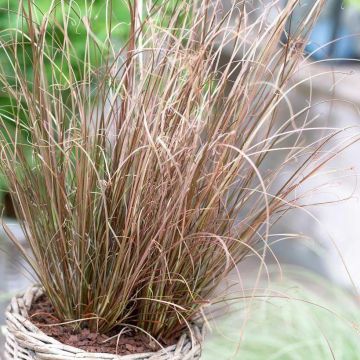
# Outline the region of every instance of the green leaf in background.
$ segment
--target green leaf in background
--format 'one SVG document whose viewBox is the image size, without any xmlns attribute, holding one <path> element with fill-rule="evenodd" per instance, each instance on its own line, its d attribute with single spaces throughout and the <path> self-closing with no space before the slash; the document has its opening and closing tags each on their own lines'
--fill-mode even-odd
<svg viewBox="0 0 360 360">
<path fill-rule="evenodd" d="M 360 9 L 360 0 L 346 0 L 345 4 L 346 2 L 346 4 L 355 6 L 358 9 Z"/>
<path fill-rule="evenodd" d="M 79 1 L 63 2 L 63 4 L 71 4 L 74 15 L 73 20 L 69 25 L 69 32 L 74 48 L 73 69 L 77 70 L 77 79 L 81 80 L 81 63 L 76 61 L 84 58 L 86 43 L 86 32 L 82 20 L 86 13 L 88 15 L 93 34 L 101 41 L 105 41 L 107 35 L 106 30 L 107 29 L 106 20 L 107 22 L 105 1 L 95 0 L 83 0 Z M 9 35 L 22 25 L 17 15 L 18 13 L 19 0 L 0 0 L 0 40 L 4 43 L 10 40 Z M 126 40 L 129 29 L 129 24 L 130 18 L 128 8 L 125 0 L 123 1 L 117 1 L 111 12 L 113 23 L 118 24 L 112 33 L 112 42 L 119 45 L 119 49 Z M 7 94 L 0 89 L 0 105 L 1 111 L 0 116 L 14 117 L 11 113 L 5 113 L 10 100 Z M 42 14 L 48 12 L 51 6 L 54 2 L 50 0 L 36 0 L 34 3 L 38 9 L 40 19 L 42 18 Z M 3 51 L 0 56 L 0 65 L 5 68 L 10 75 L 13 70 L 9 65 L 8 59 L 4 55 Z M 6 183 L 0 173 L 0 205 L 7 190 Z M 53 68 L 49 63 L 45 63 L 45 71 L 49 80 L 53 75 L 60 79 L 64 74 L 56 74 L 52 73 Z M 58 1 L 55 9 L 59 8 L 62 2 Z M 26 67 L 31 71 L 31 61 Z M 24 142 L 27 134 L 23 133 Z M 25 124 L 26 126 L 26 118 L 22 117 Z M 62 33 L 57 35 L 61 39 Z M 61 61 L 61 57 L 59 55 L 59 65 Z M 63 65 L 61 70 L 66 71 Z M 56 42 L 52 46 L 57 47 Z M 11 130 L 11 123 L 9 127 Z"/>
<path fill-rule="evenodd" d="M 54 13 L 59 21 L 61 21 L 61 6 L 71 6 L 72 20 L 69 24 L 68 31 L 74 49 L 74 53 L 72 58 L 72 68 L 79 82 L 82 78 L 82 62 L 84 59 L 86 44 L 86 31 L 83 20 L 86 14 L 88 21 L 91 25 L 92 34 L 101 42 L 106 41 L 107 35 L 107 23 L 110 17 L 106 15 L 111 13 L 111 21 L 112 25 L 111 40 L 113 45 L 116 44 L 119 50 L 126 42 L 129 31 L 130 15 L 126 0 L 113 1 L 111 8 L 106 8 L 106 1 L 96 0 L 62 1 L 55 2 L 51 0 L 37 0 L 32 2 L 36 5 L 38 12 L 38 17 L 41 21 L 44 13 L 48 13 L 51 6 L 54 6 Z M 15 34 L 15 29 L 21 27 L 21 20 L 18 16 L 19 0 L 0 0 L 0 39 L 4 44 L 7 41 L 14 41 L 11 34 Z M 57 65 L 61 68 L 62 74 L 54 72 L 54 66 L 44 61 L 45 71 L 50 84 L 52 76 L 57 78 L 57 83 L 61 83 L 61 78 L 66 76 L 67 69 L 62 60 L 62 56 L 59 53 Z M 0 89 L 0 116 L 4 117 L 4 109 L 6 109 L 10 101 L 8 95 Z M 102 61 L 106 60 L 106 48 L 104 54 L 100 54 L 94 49 L 91 61 L 95 66 Z M 0 58 L 0 64 L 9 74 L 13 71 L 6 56 L 1 51 Z M 0 206 L 4 195 L 7 191 L 7 186 L 0 173 Z M 56 34 L 60 43 L 52 43 L 54 53 L 61 50 L 62 35 L 60 32 Z M 167 9 L 170 14 L 176 7 L 177 0 L 169 0 Z M 25 55 L 24 59 L 30 62 L 25 64 L 31 78 L 32 70 L 31 59 Z M 16 118 L 12 113 L 5 113 L 8 118 Z M 26 125 L 26 116 L 20 116 Z M 23 46 L 19 45 L 19 51 L 22 51 Z M 24 141 L 26 141 L 26 134 L 23 133 Z M 166 19 L 159 19 L 159 24 Z"/>
<path fill-rule="evenodd" d="M 246 360 L 326 360 L 330 359 L 353 360 L 360 358 L 360 309 L 359 304 L 355 297 L 346 291 L 340 289 L 313 274 L 303 275 L 300 281 L 295 281 L 288 278 L 281 282 L 274 283 L 264 298 L 253 299 L 250 311 L 248 307 L 241 306 L 238 301 L 231 306 L 231 314 L 216 320 L 213 333 L 208 336 L 205 343 L 202 359 L 207 360 L 231 359 Z"/>
</svg>

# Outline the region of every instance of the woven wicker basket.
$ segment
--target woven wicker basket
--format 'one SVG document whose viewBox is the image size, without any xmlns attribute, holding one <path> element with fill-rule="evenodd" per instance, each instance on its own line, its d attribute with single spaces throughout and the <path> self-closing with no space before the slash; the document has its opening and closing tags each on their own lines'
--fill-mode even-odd
<svg viewBox="0 0 360 360">
<path fill-rule="evenodd" d="M 163 349 L 157 352 L 121 356 L 103 353 L 90 353 L 80 349 L 71 346 L 65 345 L 45 334 L 38 328 L 28 320 L 28 311 L 32 302 L 42 294 L 42 289 L 34 285 L 23 294 L 14 297 L 7 309 L 6 314 L 7 325 L 6 332 L 5 359 L 35 360 L 68 360 L 73 359 L 92 360 L 96 359 L 117 360 L 188 360 L 199 359 L 201 354 L 201 342 L 203 338 L 203 328 L 194 325 L 192 329 L 192 336 L 185 334 L 182 335 L 177 344 Z"/>
</svg>

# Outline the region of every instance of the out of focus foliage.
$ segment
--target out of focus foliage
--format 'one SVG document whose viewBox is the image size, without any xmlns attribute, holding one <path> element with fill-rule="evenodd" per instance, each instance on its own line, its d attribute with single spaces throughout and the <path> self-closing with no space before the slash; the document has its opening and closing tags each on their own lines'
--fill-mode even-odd
<svg viewBox="0 0 360 360">
<path fill-rule="evenodd" d="M 92 34 L 94 39 L 100 44 L 106 40 L 108 27 L 107 22 L 111 21 L 113 30 L 111 34 L 111 39 L 113 44 L 117 44 L 119 49 L 125 43 L 129 29 L 130 16 L 126 0 L 114 2 L 113 8 L 106 8 L 106 2 L 99 0 L 60 1 L 44 0 L 33 1 L 38 10 L 38 18 L 42 19 L 44 14 L 48 13 L 52 7 L 56 19 L 61 23 L 62 16 L 61 11 L 66 5 L 68 10 L 71 7 L 72 19 L 68 26 L 68 31 L 74 52 L 72 59 L 72 69 L 76 71 L 76 78 L 81 81 L 82 73 L 82 59 L 84 59 L 85 51 L 87 45 L 86 24 L 90 24 Z M 27 0 L 23 1 L 15 0 L 0 0 L 0 34 L 1 48 L 16 41 L 20 41 L 22 37 L 20 31 L 23 28 L 26 32 L 26 26 L 19 15 L 19 7 L 23 3 L 26 8 Z M 10 111 L 10 106 L 11 100 L 6 92 L 0 88 L 0 116 L 15 117 Z M 9 75 L 14 71 L 7 58 L 4 51 L 0 51 L 0 65 Z M 53 42 L 54 51 L 61 51 L 63 38 L 61 32 L 55 34 L 51 34 L 54 38 L 58 38 L 59 42 Z M 0 205 L 7 188 L 6 184 L 0 173 Z M 24 53 L 24 65 L 29 73 L 32 73 L 31 59 Z M 49 79 L 53 76 L 52 72 L 53 67 L 49 63 L 45 64 L 46 75 Z M 23 48 L 20 44 L 19 51 Z M 91 59 L 95 65 L 95 59 Z M 26 118 L 22 119 L 26 124 Z M 59 56 L 59 63 L 61 60 L 61 56 Z M 94 51 L 94 58 L 96 55 Z"/>
<path fill-rule="evenodd" d="M 359 306 L 359 298 L 341 289 L 312 273 L 307 274 L 295 271 L 292 278 L 286 278 L 271 285 L 269 290 L 261 296 L 251 299 L 251 293 L 244 305 L 237 300 L 229 304 L 229 314 L 216 320 L 212 325 L 214 332 L 206 339 L 202 359 L 207 360 L 235 360 L 239 359 L 254 360 L 264 359 L 269 360 L 299 360 L 358 359 L 360 352 L 360 340 L 359 329 L 360 325 Z"/>
<path fill-rule="evenodd" d="M 63 17 L 62 10 L 71 13 L 71 20 L 68 25 L 67 31 L 73 52 L 71 56 L 72 69 L 75 73 L 76 81 L 82 81 L 83 62 L 86 61 L 92 64 L 95 68 L 107 59 L 107 54 L 110 50 L 107 45 L 111 43 L 112 51 L 117 51 L 127 43 L 130 23 L 130 12 L 127 0 L 121 0 L 110 2 L 99 0 L 30 0 L 36 7 L 38 12 L 37 16 L 39 25 L 45 14 L 49 16 L 50 8 L 53 16 L 48 18 L 55 18 L 61 25 Z M 27 7 L 28 0 L 0 0 L 0 38 L 2 50 L 16 41 L 21 41 L 21 28 L 26 34 L 26 25 L 19 15 L 19 6 Z M 63 43 L 63 34 L 54 26 L 55 32 L 46 36 L 56 41 L 49 41 L 52 45 L 51 53 L 59 52 L 58 62 L 62 72 L 66 72 L 66 66 L 63 62 L 61 54 Z M 17 107 L 10 106 L 11 100 L 4 90 L 0 88 L 0 116 L 5 116 L 10 119 L 17 117 L 9 110 Z M 0 66 L 4 73 L 10 74 L 14 71 L 4 51 L 0 51 Z M 44 62 L 46 76 L 49 80 L 55 75 L 59 83 L 64 74 L 54 74 L 54 67 L 49 63 Z M 30 80 L 32 75 L 31 57 L 24 52 L 24 67 L 29 75 Z M 7 186 L 0 173 L 0 209 Z M 169 15 L 176 9 L 178 0 L 167 0 L 167 11 Z M 85 56 L 87 46 L 92 47 L 90 59 Z M 22 43 L 18 47 L 18 51 L 24 51 L 24 47 Z M 163 18 L 158 18 L 159 24 L 167 21 Z M 26 118 L 20 114 L 17 114 L 26 124 Z M 89 26 L 91 30 L 91 42 L 87 36 L 89 32 Z M 154 7 L 162 2 L 153 1 Z M 27 141 L 27 136 L 23 134 L 24 141 Z M 11 123 L 8 128 L 11 132 Z M 111 34 L 107 31 L 111 28 Z"/>
<path fill-rule="evenodd" d="M 358 8 L 360 8 L 360 0 L 347 0 L 348 3 L 352 5 L 354 5 Z"/>
</svg>

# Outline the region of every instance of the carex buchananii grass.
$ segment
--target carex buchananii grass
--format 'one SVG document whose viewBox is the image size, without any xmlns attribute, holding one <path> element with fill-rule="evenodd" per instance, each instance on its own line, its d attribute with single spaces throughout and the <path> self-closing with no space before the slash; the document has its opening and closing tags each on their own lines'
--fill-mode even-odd
<svg viewBox="0 0 360 360">
<path fill-rule="evenodd" d="M 122 326 L 143 330 L 155 338 L 165 340 L 183 331 L 204 305 L 210 302 L 214 290 L 230 270 L 250 252 L 266 244 L 269 227 L 279 216 L 297 203 L 299 187 L 334 154 L 324 150 L 337 131 L 328 131 L 322 138 L 307 146 L 301 144 L 300 112 L 278 122 L 275 117 L 281 103 L 286 103 L 289 80 L 302 56 L 306 36 L 321 7 L 321 1 L 316 1 L 305 18 L 288 33 L 286 28 L 299 1 L 291 0 L 282 8 L 277 0 L 256 10 L 256 2 L 234 2 L 225 10 L 218 0 L 128 1 L 130 24 L 119 24 L 116 20 L 116 4 L 105 0 L 106 36 L 100 36 L 93 30 L 95 18 L 90 1 L 82 14 L 75 1 L 49 1 L 48 11 L 42 12 L 29 0 L 19 0 L 18 28 L 9 29 L 1 35 L 1 89 L 12 99 L 1 111 L 1 171 L 6 176 L 16 211 L 31 249 L 31 255 L 18 245 L 40 281 L 61 320 L 103 332 Z M 83 52 L 75 48 L 68 29 L 75 28 L 87 34 Z M 285 154 L 283 161 L 271 169 L 263 165 L 267 155 L 276 151 Z M 116 30 L 129 25 L 129 38 L 121 45 Z M 221 60 L 226 50 L 229 61 L 225 64 Z M 9 228 L 5 226 L 8 235 L 16 242 Z"/>
</svg>

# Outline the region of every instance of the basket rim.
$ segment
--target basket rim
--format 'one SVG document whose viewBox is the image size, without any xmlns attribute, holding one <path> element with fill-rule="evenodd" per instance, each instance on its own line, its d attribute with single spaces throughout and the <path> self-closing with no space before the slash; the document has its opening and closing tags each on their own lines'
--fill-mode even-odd
<svg viewBox="0 0 360 360">
<path fill-rule="evenodd" d="M 28 315 L 28 311 L 33 301 L 43 294 L 44 290 L 42 286 L 38 284 L 33 284 L 24 291 L 17 293 L 12 299 L 5 312 L 6 320 L 6 342 L 8 342 L 10 336 L 21 339 L 21 342 L 25 342 L 27 337 L 34 341 L 31 345 L 29 340 L 29 348 L 34 347 L 45 346 L 50 347 L 60 355 L 80 354 L 79 358 L 108 359 L 128 360 L 145 359 L 151 358 L 156 356 L 173 355 L 170 353 L 181 353 L 181 348 L 188 343 L 190 344 L 190 351 L 201 346 L 204 338 L 204 322 L 196 321 L 190 323 L 190 328 L 185 330 L 178 341 L 174 344 L 153 352 L 147 352 L 122 355 L 107 353 L 90 352 L 70 345 L 65 344 L 48 335 L 29 320 Z"/>
</svg>

